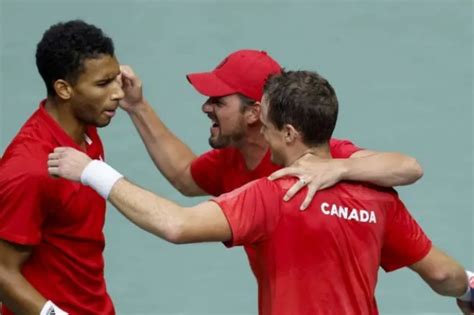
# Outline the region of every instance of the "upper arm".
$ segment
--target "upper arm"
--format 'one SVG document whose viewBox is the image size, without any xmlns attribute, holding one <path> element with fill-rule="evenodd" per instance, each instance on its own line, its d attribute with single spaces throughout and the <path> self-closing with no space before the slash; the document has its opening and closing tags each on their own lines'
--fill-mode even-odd
<svg viewBox="0 0 474 315">
<path fill-rule="evenodd" d="M 374 155 L 379 153 L 380 152 L 370 150 L 362 149 L 358 151 L 356 151 L 350 155 L 350 158 L 360 158 L 369 156 Z"/>
<path fill-rule="evenodd" d="M 226 170 L 226 161 L 228 157 L 225 156 L 226 151 L 222 150 L 215 150 L 215 149 L 207 152 L 194 159 L 187 168 L 185 174 L 187 179 L 194 184 L 193 190 L 194 189 L 202 195 L 210 195 L 217 196 L 223 193 L 222 173 Z"/>
<path fill-rule="evenodd" d="M 45 186 L 44 176 L 38 173 L 37 168 L 32 166 L 32 162 L 28 163 L 20 160 L 10 160 L 2 164 L 0 171 L 0 238 L 18 244 L 33 245 L 39 243 L 41 236 L 42 225 L 45 215 L 42 205 L 43 190 Z M 43 168 L 46 174 L 46 161 Z"/>
<path fill-rule="evenodd" d="M 188 196 L 201 196 L 208 195 L 208 193 L 201 188 L 196 182 L 193 177 L 191 167 L 192 167 L 190 163 L 186 168 L 176 184 L 176 187 L 183 195 Z"/>
<path fill-rule="evenodd" d="M 0 240 L 0 267 L 3 272 L 20 271 L 22 264 L 28 259 L 31 254 L 32 248 L 29 246 L 15 244 L 4 240 Z"/>
<path fill-rule="evenodd" d="M 182 231 L 175 241 L 175 243 L 203 242 L 210 241 L 227 241 L 231 239 L 232 235 L 231 229 L 227 220 L 220 206 L 216 202 L 207 201 L 192 207 L 183 209 L 187 213 L 181 224 L 184 225 L 178 230 Z"/>
<path fill-rule="evenodd" d="M 232 232 L 232 238 L 225 245 L 230 246 L 253 244 L 263 241 L 271 235 L 277 226 L 281 215 L 281 208 L 280 208 L 283 192 L 276 182 L 264 178 L 249 183 L 229 193 L 224 194 L 214 199 L 221 209 L 227 220 L 229 226 Z"/>
<path fill-rule="evenodd" d="M 329 143 L 331 156 L 334 158 L 347 158 L 352 157 L 352 155 L 356 152 L 360 151 L 361 149 L 348 140 L 343 140 L 332 138 L 331 138 Z"/>
<path fill-rule="evenodd" d="M 416 272 L 425 280 L 430 279 L 436 278 L 439 273 L 440 269 L 455 267 L 459 266 L 453 259 L 435 247 L 433 246 L 426 256 L 420 260 L 409 266 L 409 268 Z"/>
<path fill-rule="evenodd" d="M 429 253 L 432 248 L 432 244 L 430 240 L 416 221 L 410 214 L 401 201 L 397 198 L 394 206 L 387 210 L 387 218 L 383 245 L 381 255 L 381 266 L 387 271 L 391 271 L 414 264 L 424 258 Z"/>
</svg>

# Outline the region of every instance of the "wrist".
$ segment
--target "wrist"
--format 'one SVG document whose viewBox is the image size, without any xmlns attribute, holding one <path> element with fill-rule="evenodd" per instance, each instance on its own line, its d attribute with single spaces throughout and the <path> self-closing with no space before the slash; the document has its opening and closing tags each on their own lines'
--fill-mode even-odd
<svg viewBox="0 0 474 315">
<path fill-rule="evenodd" d="M 85 168 L 82 173 L 80 179 L 82 184 L 90 187 L 100 194 L 104 199 L 108 199 L 110 192 L 117 181 L 124 176 L 104 162 L 97 160 L 92 160 Z"/>
<path fill-rule="evenodd" d="M 350 164 L 350 159 L 336 159 L 332 160 L 337 162 L 338 164 L 336 168 L 338 171 L 338 182 L 341 181 L 346 180 L 350 180 L 349 176 Z"/>
<path fill-rule="evenodd" d="M 47 301 L 44 305 L 40 312 L 40 315 L 68 315 L 68 313 L 64 311 L 57 306 L 51 301 Z"/>
<path fill-rule="evenodd" d="M 126 110 L 129 115 L 131 116 L 135 116 L 146 115 L 150 107 L 149 103 L 143 99 L 140 99 L 142 100 L 133 103 L 133 105 L 127 106 Z"/>
<path fill-rule="evenodd" d="M 457 299 L 458 299 L 465 302 L 469 302 L 473 301 L 473 297 L 474 291 L 473 293 L 474 285 L 474 273 L 470 271 L 466 270 L 467 280 L 467 289 L 465 293 L 461 296 L 457 297 Z"/>
</svg>

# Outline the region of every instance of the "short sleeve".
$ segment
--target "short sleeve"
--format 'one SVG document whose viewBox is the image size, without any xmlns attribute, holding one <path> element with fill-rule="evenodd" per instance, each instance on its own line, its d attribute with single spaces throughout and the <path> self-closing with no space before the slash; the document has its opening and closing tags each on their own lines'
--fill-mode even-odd
<svg viewBox="0 0 474 315">
<path fill-rule="evenodd" d="M 23 245 L 35 245 L 39 243 L 41 239 L 41 229 L 44 218 L 42 203 L 42 190 L 44 186 L 44 175 L 34 169 L 31 161 L 26 162 L 19 159 L 12 158 L 7 160 L 2 160 L 0 164 L 0 239 Z"/>
<path fill-rule="evenodd" d="M 362 149 L 354 145 L 351 141 L 347 140 L 343 140 L 332 138 L 330 140 L 330 148 L 331 156 L 334 158 L 348 158 L 354 153 L 358 151 L 363 150 Z"/>
<path fill-rule="evenodd" d="M 281 190 L 276 183 L 264 178 L 249 183 L 233 191 L 212 199 L 215 202 L 220 206 L 227 219 L 232 231 L 232 239 L 224 244 L 229 247 L 240 245 L 245 245 L 254 244 L 268 238 L 275 229 L 279 221 L 281 215 L 280 202 L 282 199 Z"/>
<path fill-rule="evenodd" d="M 193 179 L 199 187 L 205 191 L 210 195 L 217 196 L 223 193 L 222 180 L 221 182 L 223 167 L 225 158 L 222 150 L 215 149 L 207 152 L 196 158 L 191 164 L 191 168 L 190 168 Z"/>
<path fill-rule="evenodd" d="M 386 228 L 381 256 L 381 266 L 387 272 L 411 265 L 417 262 L 426 256 L 432 247 L 432 243 L 422 229 L 408 211 L 402 202 L 397 198 L 393 214 L 387 215 Z"/>
</svg>

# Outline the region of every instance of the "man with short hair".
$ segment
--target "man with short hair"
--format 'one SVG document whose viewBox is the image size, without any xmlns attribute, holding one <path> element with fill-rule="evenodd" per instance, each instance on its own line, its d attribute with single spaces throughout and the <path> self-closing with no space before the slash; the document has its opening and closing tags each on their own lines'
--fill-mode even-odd
<svg viewBox="0 0 474 315">
<path fill-rule="evenodd" d="M 143 98 L 140 81 L 129 66 L 122 66 L 123 75 L 131 79 L 132 84 L 126 98 L 120 103 L 122 108 L 128 112 L 156 166 L 174 187 L 186 196 L 211 195 L 217 196 L 230 191 L 258 178 L 269 176 L 282 167 L 271 162 L 268 144 L 260 133 L 261 124 L 258 114 L 265 81 L 270 75 L 280 73 L 282 67 L 266 52 L 257 50 L 243 49 L 230 54 L 212 71 L 208 72 L 188 74 L 187 78 L 196 90 L 209 98 L 202 106 L 202 110 L 212 121 L 209 143 L 213 149 L 201 155 L 197 156 L 163 124 L 148 102 Z M 274 178 L 290 175 L 297 175 L 300 179 L 288 192 L 284 198 L 290 198 L 303 187 L 308 186 L 307 197 L 302 204 L 302 209 L 306 208 L 317 190 L 328 187 L 342 180 L 362 181 L 388 187 L 413 183 L 422 176 L 422 169 L 415 159 L 398 153 L 381 153 L 358 148 L 349 141 L 330 139 L 330 152 L 334 159 L 323 162 L 307 157 L 289 169 L 281 170 L 274 174 Z"/>
<path fill-rule="evenodd" d="M 342 182 L 317 194 L 306 212 L 295 211 L 304 198 L 303 193 L 288 202 L 283 201 L 284 192 L 295 183 L 296 179 L 286 178 L 274 181 L 262 178 L 247 184 L 233 191 L 192 207 L 183 207 L 132 184 L 104 162 L 91 159 L 75 149 L 61 147 L 49 155 L 48 166 L 50 174 L 81 182 L 97 191 L 129 219 L 143 229 L 173 243 L 189 243 L 219 240 L 229 247 L 243 245 L 252 247 L 259 294 L 259 314 L 343 314 L 347 315 L 378 314 L 374 295 L 379 265 L 388 271 L 409 267 L 416 272 L 439 294 L 471 300 L 465 271 L 457 262 L 436 248 L 411 216 L 393 189 L 353 182 Z M 331 159 L 329 142 L 337 120 L 338 104 L 335 92 L 329 83 L 317 73 L 305 71 L 285 72 L 270 77 L 267 83 L 259 112 L 263 135 L 270 148 L 273 163 L 289 166 L 307 154 L 321 160 Z"/>
<path fill-rule="evenodd" d="M 7 148 L 0 162 L 0 299 L 3 303 L 3 314 L 92 314 L 111 315 L 115 313 L 112 302 L 107 292 L 104 274 L 103 250 L 105 245 L 103 231 L 105 215 L 105 201 L 96 192 L 85 186 L 49 176 L 45 165 L 49 151 L 58 146 L 71 146 L 83 152 L 93 159 L 103 160 L 104 156 L 103 146 L 95 128 L 107 126 L 114 115 L 119 101 L 124 95 L 119 78 L 120 70 L 115 54 L 112 40 L 96 27 L 79 20 L 52 25 L 44 34 L 36 49 L 36 64 L 47 88 L 47 98 L 41 102 L 38 109 L 26 122 Z"/>
</svg>

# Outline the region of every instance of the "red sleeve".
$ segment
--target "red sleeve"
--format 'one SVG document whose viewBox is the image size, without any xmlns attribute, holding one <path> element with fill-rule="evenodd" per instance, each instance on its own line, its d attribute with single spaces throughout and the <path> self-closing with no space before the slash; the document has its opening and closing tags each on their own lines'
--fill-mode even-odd
<svg viewBox="0 0 474 315">
<path fill-rule="evenodd" d="M 354 145 L 351 141 L 347 140 L 341 140 L 333 138 L 331 138 L 330 141 L 330 148 L 331 156 L 334 158 L 348 158 L 354 153 L 360 150 L 362 149 Z"/>
<path fill-rule="evenodd" d="M 203 154 L 194 160 L 191 164 L 191 174 L 194 180 L 198 186 L 209 194 L 215 196 L 217 196 L 223 193 L 223 190 L 221 178 L 222 178 L 221 174 L 223 167 L 225 159 L 224 155 L 224 151 L 215 149 L 207 152 Z"/>
<path fill-rule="evenodd" d="M 232 231 L 232 239 L 224 244 L 229 247 L 247 244 L 252 244 L 266 239 L 275 230 L 280 218 L 280 199 L 282 201 L 281 190 L 275 182 L 269 181 L 266 177 L 258 180 L 251 182 L 233 191 L 212 199 L 215 202 L 220 206 L 227 219 Z"/>
<path fill-rule="evenodd" d="M 408 211 L 402 202 L 397 198 L 396 204 L 391 215 L 387 217 L 386 228 L 381 256 L 381 266 L 387 272 L 411 265 L 417 262 L 426 256 L 432 247 L 432 243 L 422 229 Z"/>
<path fill-rule="evenodd" d="M 0 164 L 0 238 L 15 243 L 25 245 L 35 245 L 39 243 L 41 239 L 41 228 L 45 216 L 42 205 L 42 187 L 44 187 L 44 178 L 45 174 L 41 174 L 34 166 L 35 162 L 13 157 L 10 159 L 4 159 Z M 46 170 L 46 161 L 43 166 Z"/>
</svg>

